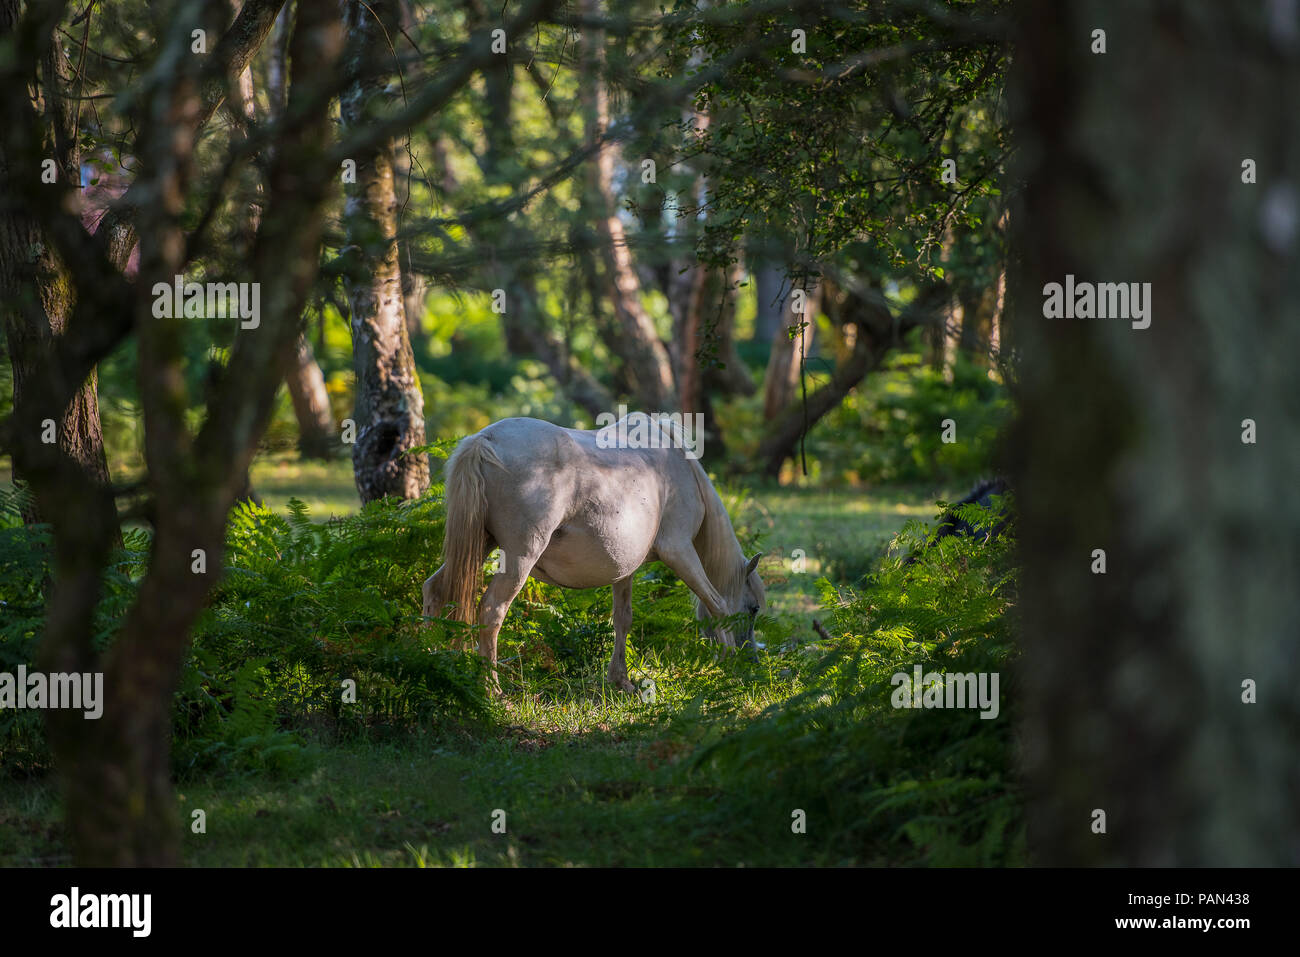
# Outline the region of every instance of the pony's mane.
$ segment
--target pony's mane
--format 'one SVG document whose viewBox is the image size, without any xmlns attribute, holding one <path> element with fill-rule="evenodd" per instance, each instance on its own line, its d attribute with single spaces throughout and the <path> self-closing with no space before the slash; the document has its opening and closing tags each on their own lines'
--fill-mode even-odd
<svg viewBox="0 0 1300 957">
<path fill-rule="evenodd" d="M 714 586 L 730 604 L 735 602 L 743 587 L 746 562 L 729 516 L 719 496 L 699 462 L 692 459 L 691 465 L 705 508 L 705 517 L 694 543 L 705 573 Z"/>
<path fill-rule="evenodd" d="M 685 430 L 683 426 L 681 413 L 647 413 L 639 411 L 632 411 L 618 420 L 596 431 L 617 430 L 621 427 L 630 430 L 634 423 L 644 420 L 660 433 L 664 447 L 686 447 Z"/>
</svg>

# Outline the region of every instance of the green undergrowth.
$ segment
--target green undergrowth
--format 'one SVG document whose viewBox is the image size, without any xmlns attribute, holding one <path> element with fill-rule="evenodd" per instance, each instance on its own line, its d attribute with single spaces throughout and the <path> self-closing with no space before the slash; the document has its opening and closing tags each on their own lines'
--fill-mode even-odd
<svg viewBox="0 0 1300 957">
<path fill-rule="evenodd" d="M 194 865 L 454 865 L 1015 864 L 1024 860 L 1020 800 L 1011 771 L 1015 696 L 1013 537 L 947 537 L 926 547 L 929 525 L 909 519 L 883 554 L 872 543 L 865 578 L 821 577 L 817 612 L 772 611 L 758 622 L 765 649 L 756 655 L 724 654 L 699 636 L 691 594 L 666 567 L 651 564 L 635 581 L 627 664 L 638 694 L 618 692 L 603 679 L 613 641 L 609 588 L 570 592 L 529 581 L 513 607 L 500 641 L 502 699 L 488 696 L 478 656 L 450 649 L 456 626 L 420 617 L 420 587 L 442 553 L 442 507 L 437 487 L 419 502 L 378 501 L 349 516 L 318 523 L 297 499 L 284 509 L 242 504 L 231 518 L 221 579 L 199 621 L 176 699 L 173 750 L 182 821 L 202 807 L 208 831 L 185 834 L 185 860 Z M 29 712 L 0 711 L 0 864 L 68 861 L 58 797 L 39 721 Z M 0 529 L 0 671 L 32 663 L 47 601 L 49 531 L 18 523 L 16 492 L 4 500 Z M 998 672 L 1001 710 L 993 720 L 976 710 L 893 708 L 893 677 L 920 665 L 924 672 Z M 132 530 L 104 581 L 94 640 L 107 647 L 148 563 L 148 533 Z M 795 510 L 799 501 L 784 495 L 765 506 L 725 496 L 747 550 L 772 533 L 773 502 Z M 964 518 L 987 520 L 976 506 Z"/>
</svg>

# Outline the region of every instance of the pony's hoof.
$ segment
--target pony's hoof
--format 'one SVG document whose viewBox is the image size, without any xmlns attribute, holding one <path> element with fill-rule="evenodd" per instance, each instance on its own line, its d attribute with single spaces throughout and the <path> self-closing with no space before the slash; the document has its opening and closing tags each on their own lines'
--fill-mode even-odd
<svg viewBox="0 0 1300 957">
<path fill-rule="evenodd" d="M 634 684 L 625 676 L 609 676 L 609 681 L 616 687 L 623 692 L 630 694 L 637 694 L 638 690 Z"/>
</svg>

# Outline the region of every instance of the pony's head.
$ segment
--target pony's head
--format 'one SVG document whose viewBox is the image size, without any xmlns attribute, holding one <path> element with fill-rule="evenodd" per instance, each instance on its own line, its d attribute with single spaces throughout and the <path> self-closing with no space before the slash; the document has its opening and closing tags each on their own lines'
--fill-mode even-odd
<svg viewBox="0 0 1300 957">
<path fill-rule="evenodd" d="M 733 609 L 733 614 L 744 614 L 745 627 L 737 642 L 737 648 L 755 649 L 754 632 L 757 616 L 766 610 L 765 588 L 756 568 L 762 555 L 758 553 L 749 560 L 745 569 L 741 591 L 741 597 L 737 607 Z"/>
<path fill-rule="evenodd" d="M 727 616 L 741 623 L 737 629 L 715 628 L 705 628 L 705 635 L 725 646 L 741 649 L 751 649 L 755 648 L 754 631 L 757 616 L 766 610 L 766 601 L 764 585 L 757 572 L 757 565 L 763 554 L 759 553 L 748 560 L 732 585 L 723 595 L 727 608 Z M 696 601 L 697 617 L 704 618 L 706 614 L 701 603 Z"/>
</svg>

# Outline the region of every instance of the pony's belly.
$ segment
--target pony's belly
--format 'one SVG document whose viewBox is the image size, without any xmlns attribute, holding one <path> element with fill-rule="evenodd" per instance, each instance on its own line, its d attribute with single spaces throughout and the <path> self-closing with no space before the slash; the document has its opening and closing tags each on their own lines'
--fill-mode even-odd
<svg viewBox="0 0 1300 957">
<path fill-rule="evenodd" d="M 623 579 L 635 572 L 646 559 L 646 549 L 628 547 L 628 543 L 620 543 L 619 547 L 613 548 L 589 530 L 570 526 L 563 526 L 553 534 L 551 541 L 534 568 L 533 575 L 544 582 L 570 588 L 587 588 L 604 586 Z"/>
</svg>

